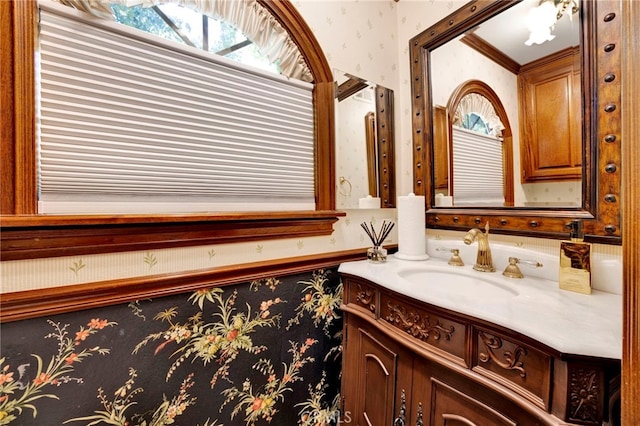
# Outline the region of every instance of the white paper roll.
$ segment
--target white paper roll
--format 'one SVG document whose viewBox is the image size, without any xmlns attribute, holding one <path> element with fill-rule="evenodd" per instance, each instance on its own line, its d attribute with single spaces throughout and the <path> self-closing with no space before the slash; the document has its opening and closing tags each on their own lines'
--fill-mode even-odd
<svg viewBox="0 0 640 426">
<path fill-rule="evenodd" d="M 452 207 L 453 205 L 453 197 L 451 196 L 445 196 L 444 194 L 438 193 L 440 194 L 436 194 L 435 201 L 436 208 L 437 207 Z"/>
<path fill-rule="evenodd" d="M 359 208 L 366 209 L 372 209 L 381 208 L 381 199 L 378 197 L 373 197 L 369 195 L 365 198 L 360 198 L 359 201 Z"/>
<path fill-rule="evenodd" d="M 399 196 L 397 204 L 398 248 L 398 252 L 394 255 L 400 259 L 409 260 L 425 260 L 430 257 L 426 254 L 425 219 L 425 196 L 416 196 L 413 192 L 407 196 Z"/>
</svg>

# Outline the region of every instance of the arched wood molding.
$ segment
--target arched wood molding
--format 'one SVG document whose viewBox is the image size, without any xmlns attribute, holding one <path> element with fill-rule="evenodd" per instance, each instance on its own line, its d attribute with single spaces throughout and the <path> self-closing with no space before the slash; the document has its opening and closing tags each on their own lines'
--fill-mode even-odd
<svg viewBox="0 0 640 426">
<path fill-rule="evenodd" d="M 279 21 L 287 31 L 307 60 L 307 64 L 314 78 L 315 87 L 314 91 L 316 146 L 316 157 L 324 160 L 316 164 L 316 196 L 317 210 L 335 210 L 335 128 L 334 81 L 333 74 L 319 43 L 311 30 L 289 0 L 258 0 L 258 3 L 270 11 Z"/>
<path fill-rule="evenodd" d="M 488 99 L 493 106 L 504 127 L 502 132 L 503 144 L 503 156 L 504 184 L 505 206 L 514 206 L 514 189 L 513 166 L 513 140 L 511 128 L 506 111 L 500 99 L 492 88 L 485 83 L 479 80 L 468 80 L 459 85 L 453 92 L 450 97 L 447 104 L 447 111 L 449 111 L 449 135 L 452 135 L 452 125 L 453 115 L 462 99 L 467 95 L 474 93 L 478 94 Z M 453 173 L 452 160 L 450 160 L 450 185 L 453 185 Z M 452 136 L 450 136 L 449 143 L 449 152 L 453 152 L 452 148 Z"/>
</svg>

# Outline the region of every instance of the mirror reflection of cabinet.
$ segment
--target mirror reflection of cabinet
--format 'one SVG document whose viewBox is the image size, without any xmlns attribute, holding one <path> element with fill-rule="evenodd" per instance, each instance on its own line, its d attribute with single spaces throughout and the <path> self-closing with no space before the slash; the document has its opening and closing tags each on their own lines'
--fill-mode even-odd
<svg viewBox="0 0 640 426">
<path fill-rule="evenodd" d="M 582 172 L 581 97 L 580 84 L 581 78 L 579 48 L 563 50 L 558 54 L 527 64 L 518 75 L 520 92 L 520 110 L 522 169 L 522 183 L 548 180 L 560 180 L 581 179 Z"/>
<path fill-rule="evenodd" d="M 434 107 L 434 160 L 434 186 L 436 193 L 441 193 L 444 195 L 449 195 L 448 187 L 449 183 L 449 159 L 450 157 L 448 152 L 449 148 L 449 123 L 446 108 L 436 104 Z"/>
</svg>

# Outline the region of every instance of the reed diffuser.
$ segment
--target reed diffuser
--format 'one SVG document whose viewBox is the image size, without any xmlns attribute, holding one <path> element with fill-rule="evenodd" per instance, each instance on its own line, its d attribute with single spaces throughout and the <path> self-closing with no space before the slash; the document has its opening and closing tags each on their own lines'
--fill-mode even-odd
<svg viewBox="0 0 640 426">
<path fill-rule="evenodd" d="M 368 225 L 362 221 L 361 226 L 370 239 L 374 247 L 367 249 L 367 257 L 369 261 L 376 263 L 381 263 L 386 261 L 387 257 L 387 250 L 382 247 L 382 244 L 394 227 L 394 223 L 383 221 L 380 231 L 377 233 L 371 221 Z"/>
</svg>

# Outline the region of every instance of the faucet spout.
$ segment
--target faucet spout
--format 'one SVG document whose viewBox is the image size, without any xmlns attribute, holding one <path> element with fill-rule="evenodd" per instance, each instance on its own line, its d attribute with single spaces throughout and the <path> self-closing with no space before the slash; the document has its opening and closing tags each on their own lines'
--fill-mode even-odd
<svg viewBox="0 0 640 426">
<path fill-rule="evenodd" d="M 480 229 L 476 228 L 469 230 L 464 238 L 464 243 L 468 245 L 472 244 L 476 239 L 478 243 L 478 249 L 476 262 L 472 269 L 482 272 L 494 272 L 495 270 L 493 265 L 491 252 L 489 244 L 489 223 L 487 222 L 485 226 L 485 232 L 483 233 Z"/>
</svg>

